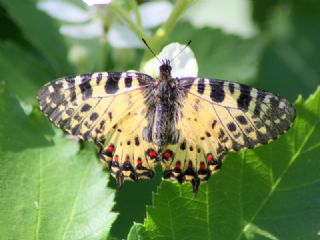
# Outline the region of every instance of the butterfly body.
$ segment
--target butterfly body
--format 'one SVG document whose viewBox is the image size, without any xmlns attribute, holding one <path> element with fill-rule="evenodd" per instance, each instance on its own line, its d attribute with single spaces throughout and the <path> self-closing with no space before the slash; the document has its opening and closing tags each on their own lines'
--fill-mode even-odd
<svg viewBox="0 0 320 240">
<path fill-rule="evenodd" d="M 162 65 L 160 77 L 154 80 L 156 81 L 144 90 L 146 92 L 145 97 L 146 101 L 147 109 L 148 126 L 145 132 L 146 132 L 145 140 L 152 142 L 155 146 L 157 151 L 161 151 L 163 147 L 169 144 L 175 144 L 179 137 L 179 132 L 176 128 L 176 124 L 179 120 L 179 110 L 183 100 L 184 95 L 182 90 L 179 88 L 178 83 L 176 79 L 172 78 L 171 73 L 171 68 L 168 61 Z"/>
<path fill-rule="evenodd" d="M 49 119 L 65 131 L 82 139 L 96 142 L 100 149 L 100 160 L 108 166 L 120 187 L 124 180 L 135 180 L 154 177 L 153 169 L 155 165 L 160 162 L 164 170 L 164 178 L 171 179 L 192 184 L 195 193 L 201 182 L 205 181 L 221 167 L 222 160 L 228 151 L 238 151 L 245 148 L 251 148 L 271 142 L 286 131 L 293 123 L 295 116 L 294 108 L 288 101 L 274 94 L 233 82 L 203 78 L 172 78 L 170 61 L 164 61 L 160 67 L 160 75 L 155 79 L 146 74 L 135 72 L 101 72 L 58 79 L 47 84 L 39 91 L 38 96 L 40 108 Z"/>
</svg>

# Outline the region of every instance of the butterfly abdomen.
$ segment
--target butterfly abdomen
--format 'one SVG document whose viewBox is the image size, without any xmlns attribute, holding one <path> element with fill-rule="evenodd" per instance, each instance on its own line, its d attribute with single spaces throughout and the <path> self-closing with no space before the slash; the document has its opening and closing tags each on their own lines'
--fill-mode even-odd
<svg viewBox="0 0 320 240">
<path fill-rule="evenodd" d="M 148 123 L 149 127 L 147 128 L 149 132 L 147 135 L 151 136 L 150 142 L 154 143 L 159 151 L 163 146 L 170 144 L 176 144 L 179 137 L 179 132 L 176 128 L 176 124 L 178 121 L 178 114 L 180 102 L 184 99 L 176 84 L 174 80 L 168 81 L 163 81 L 159 79 L 158 83 L 155 84 L 151 90 L 152 93 L 147 102 L 148 110 Z"/>
</svg>

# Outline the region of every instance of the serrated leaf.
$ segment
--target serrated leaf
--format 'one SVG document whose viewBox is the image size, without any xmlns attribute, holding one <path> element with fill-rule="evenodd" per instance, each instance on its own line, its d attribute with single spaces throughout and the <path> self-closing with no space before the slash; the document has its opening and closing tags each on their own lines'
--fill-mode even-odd
<svg viewBox="0 0 320 240">
<path fill-rule="evenodd" d="M 320 87 L 316 92 L 305 101 L 300 97 L 296 103 L 297 118 L 293 127 L 290 131 L 273 143 L 256 149 L 238 153 L 229 154 L 220 172 L 211 178 L 209 182 L 200 186 L 200 192 L 196 195 L 191 194 L 191 187 L 167 182 L 163 182 L 154 196 L 153 206 L 148 208 L 143 228 L 134 225 L 131 231 L 131 239 L 316 239 L 319 230 L 320 188 L 319 174 L 320 170 L 320 162 L 318 158 L 320 151 L 319 139 L 320 135 Z"/>
<path fill-rule="evenodd" d="M 72 68 L 67 59 L 67 49 L 64 41 L 62 37 L 59 33 L 58 28 L 50 17 L 36 8 L 36 2 L 31 0 L 26 0 L 22 1 L 16 0 L 0 0 L 2 7 L 4 7 L 10 17 L 20 29 L 25 37 L 33 46 L 36 49 L 44 56 L 56 71 L 63 75 L 72 74 Z"/>
<path fill-rule="evenodd" d="M 0 224 L 1 239 L 104 239 L 108 236 L 110 228 L 116 217 L 115 213 L 111 212 L 114 202 L 114 191 L 105 187 L 108 181 L 96 158 L 94 152 L 89 150 L 79 150 L 78 142 L 66 139 L 60 131 L 56 135 L 42 116 L 41 118 L 37 113 L 33 113 L 29 116 L 25 115 L 16 99 L 9 97 L 3 83 L 0 87 L 0 118 L 2 122 L 0 126 Z"/>
</svg>

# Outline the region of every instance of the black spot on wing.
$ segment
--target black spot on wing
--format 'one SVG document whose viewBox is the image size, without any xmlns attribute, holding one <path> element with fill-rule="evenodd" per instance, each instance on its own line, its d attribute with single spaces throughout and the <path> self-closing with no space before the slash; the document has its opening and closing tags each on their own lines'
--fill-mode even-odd
<svg viewBox="0 0 320 240">
<path fill-rule="evenodd" d="M 227 126 L 229 130 L 229 131 L 234 132 L 232 131 L 236 131 L 236 125 L 232 122 L 231 122 L 227 124 Z"/>
<path fill-rule="evenodd" d="M 252 100 L 252 97 L 250 95 L 251 88 L 245 85 L 240 84 L 240 95 L 237 101 L 238 107 L 240 109 L 247 111 L 251 100 Z"/>
<path fill-rule="evenodd" d="M 72 116 L 74 112 L 74 109 L 72 108 L 67 108 L 69 109 L 65 109 L 67 110 L 65 111 L 68 116 Z"/>
<path fill-rule="evenodd" d="M 243 115 L 238 115 L 240 116 L 236 116 L 237 121 L 241 124 L 244 125 L 248 123 L 246 119 Z"/>
<path fill-rule="evenodd" d="M 126 89 L 127 88 L 130 88 L 132 85 L 132 77 L 130 76 L 126 76 L 124 80 L 125 84 Z"/>
<path fill-rule="evenodd" d="M 93 112 L 90 116 L 90 120 L 93 121 L 95 121 L 98 117 L 99 116 L 97 112 Z"/>
<path fill-rule="evenodd" d="M 185 150 L 186 148 L 186 140 L 185 140 L 181 143 L 180 148 L 181 150 Z"/>
<path fill-rule="evenodd" d="M 90 82 L 91 76 L 93 75 L 89 74 L 91 75 L 87 74 L 89 75 L 81 75 L 82 79 L 82 83 L 79 85 L 82 95 L 82 99 L 85 100 L 88 98 L 90 98 L 92 95 L 92 88 Z"/>
<path fill-rule="evenodd" d="M 102 73 L 98 73 L 98 75 L 96 79 L 96 84 L 99 85 L 100 81 L 101 83 L 102 77 Z"/>
<path fill-rule="evenodd" d="M 205 88 L 204 79 L 202 78 L 198 80 L 197 90 L 199 94 L 203 94 L 205 90 Z"/>
<path fill-rule="evenodd" d="M 112 114 L 112 112 L 108 112 L 108 116 L 110 120 L 111 121 L 113 117 Z"/>
<path fill-rule="evenodd" d="M 140 145 L 140 141 L 138 136 L 134 138 L 136 139 L 133 141 L 135 141 L 135 145 L 138 146 Z"/>
<path fill-rule="evenodd" d="M 233 94 L 234 92 L 234 84 L 233 83 L 229 83 L 228 85 L 230 93 Z"/>
<path fill-rule="evenodd" d="M 109 73 L 107 79 L 107 80 L 105 84 L 105 92 L 109 94 L 111 94 L 116 93 L 119 89 L 119 80 L 121 76 L 121 73 Z"/>
<path fill-rule="evenodd" d="M 87 104 L 84 104 L 81 109 L 80 111 L 82 112 L 86 112 L 90 110 L 91 109 L 91 105 Z"/>
<path fill-rule="evenodd" d="M 217 123 L 217 121 L 215 119 L 212 123 L 211 127 L 213 128 L 211 129 L 214 129 Z"/>
<path fill-rule="evenodd" d="M 224 85 L 222 81 L 217 81 L 210 79 L 209 82 L 211 88 L 210 97 L 214 102 L 218 102 L 218 103 L 223 101 L 225 97 L 225 93 L 223 88 L 223 84 Z"/>
</svg>

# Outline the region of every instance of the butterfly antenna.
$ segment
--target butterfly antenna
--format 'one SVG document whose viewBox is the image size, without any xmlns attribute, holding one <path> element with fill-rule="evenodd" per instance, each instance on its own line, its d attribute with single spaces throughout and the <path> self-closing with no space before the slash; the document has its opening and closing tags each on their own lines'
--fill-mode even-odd
<svg viewBox="0 0 320 240">
<path fill-rule="evenodd" d="M 151 48 L 148 44 L 144 38 L 142 38 L 142 40 L 143 42 L 150 51 L 158 61 L 162 64 L 162 62 L 160 60 Z"/>
<path fill-rule="evenodd" d="M 176 54 L 175 58 L 174 56 L 172 60 L 170 60 L 171 63 L 186 49 L 192 42 L 190 39 L 187 43 L 186 45 L 185 43 L 185 47 L 184 45 L 183 49 L 179 50 L 181 51 L 177 53 L 179 54 Z"/>
</svg>

